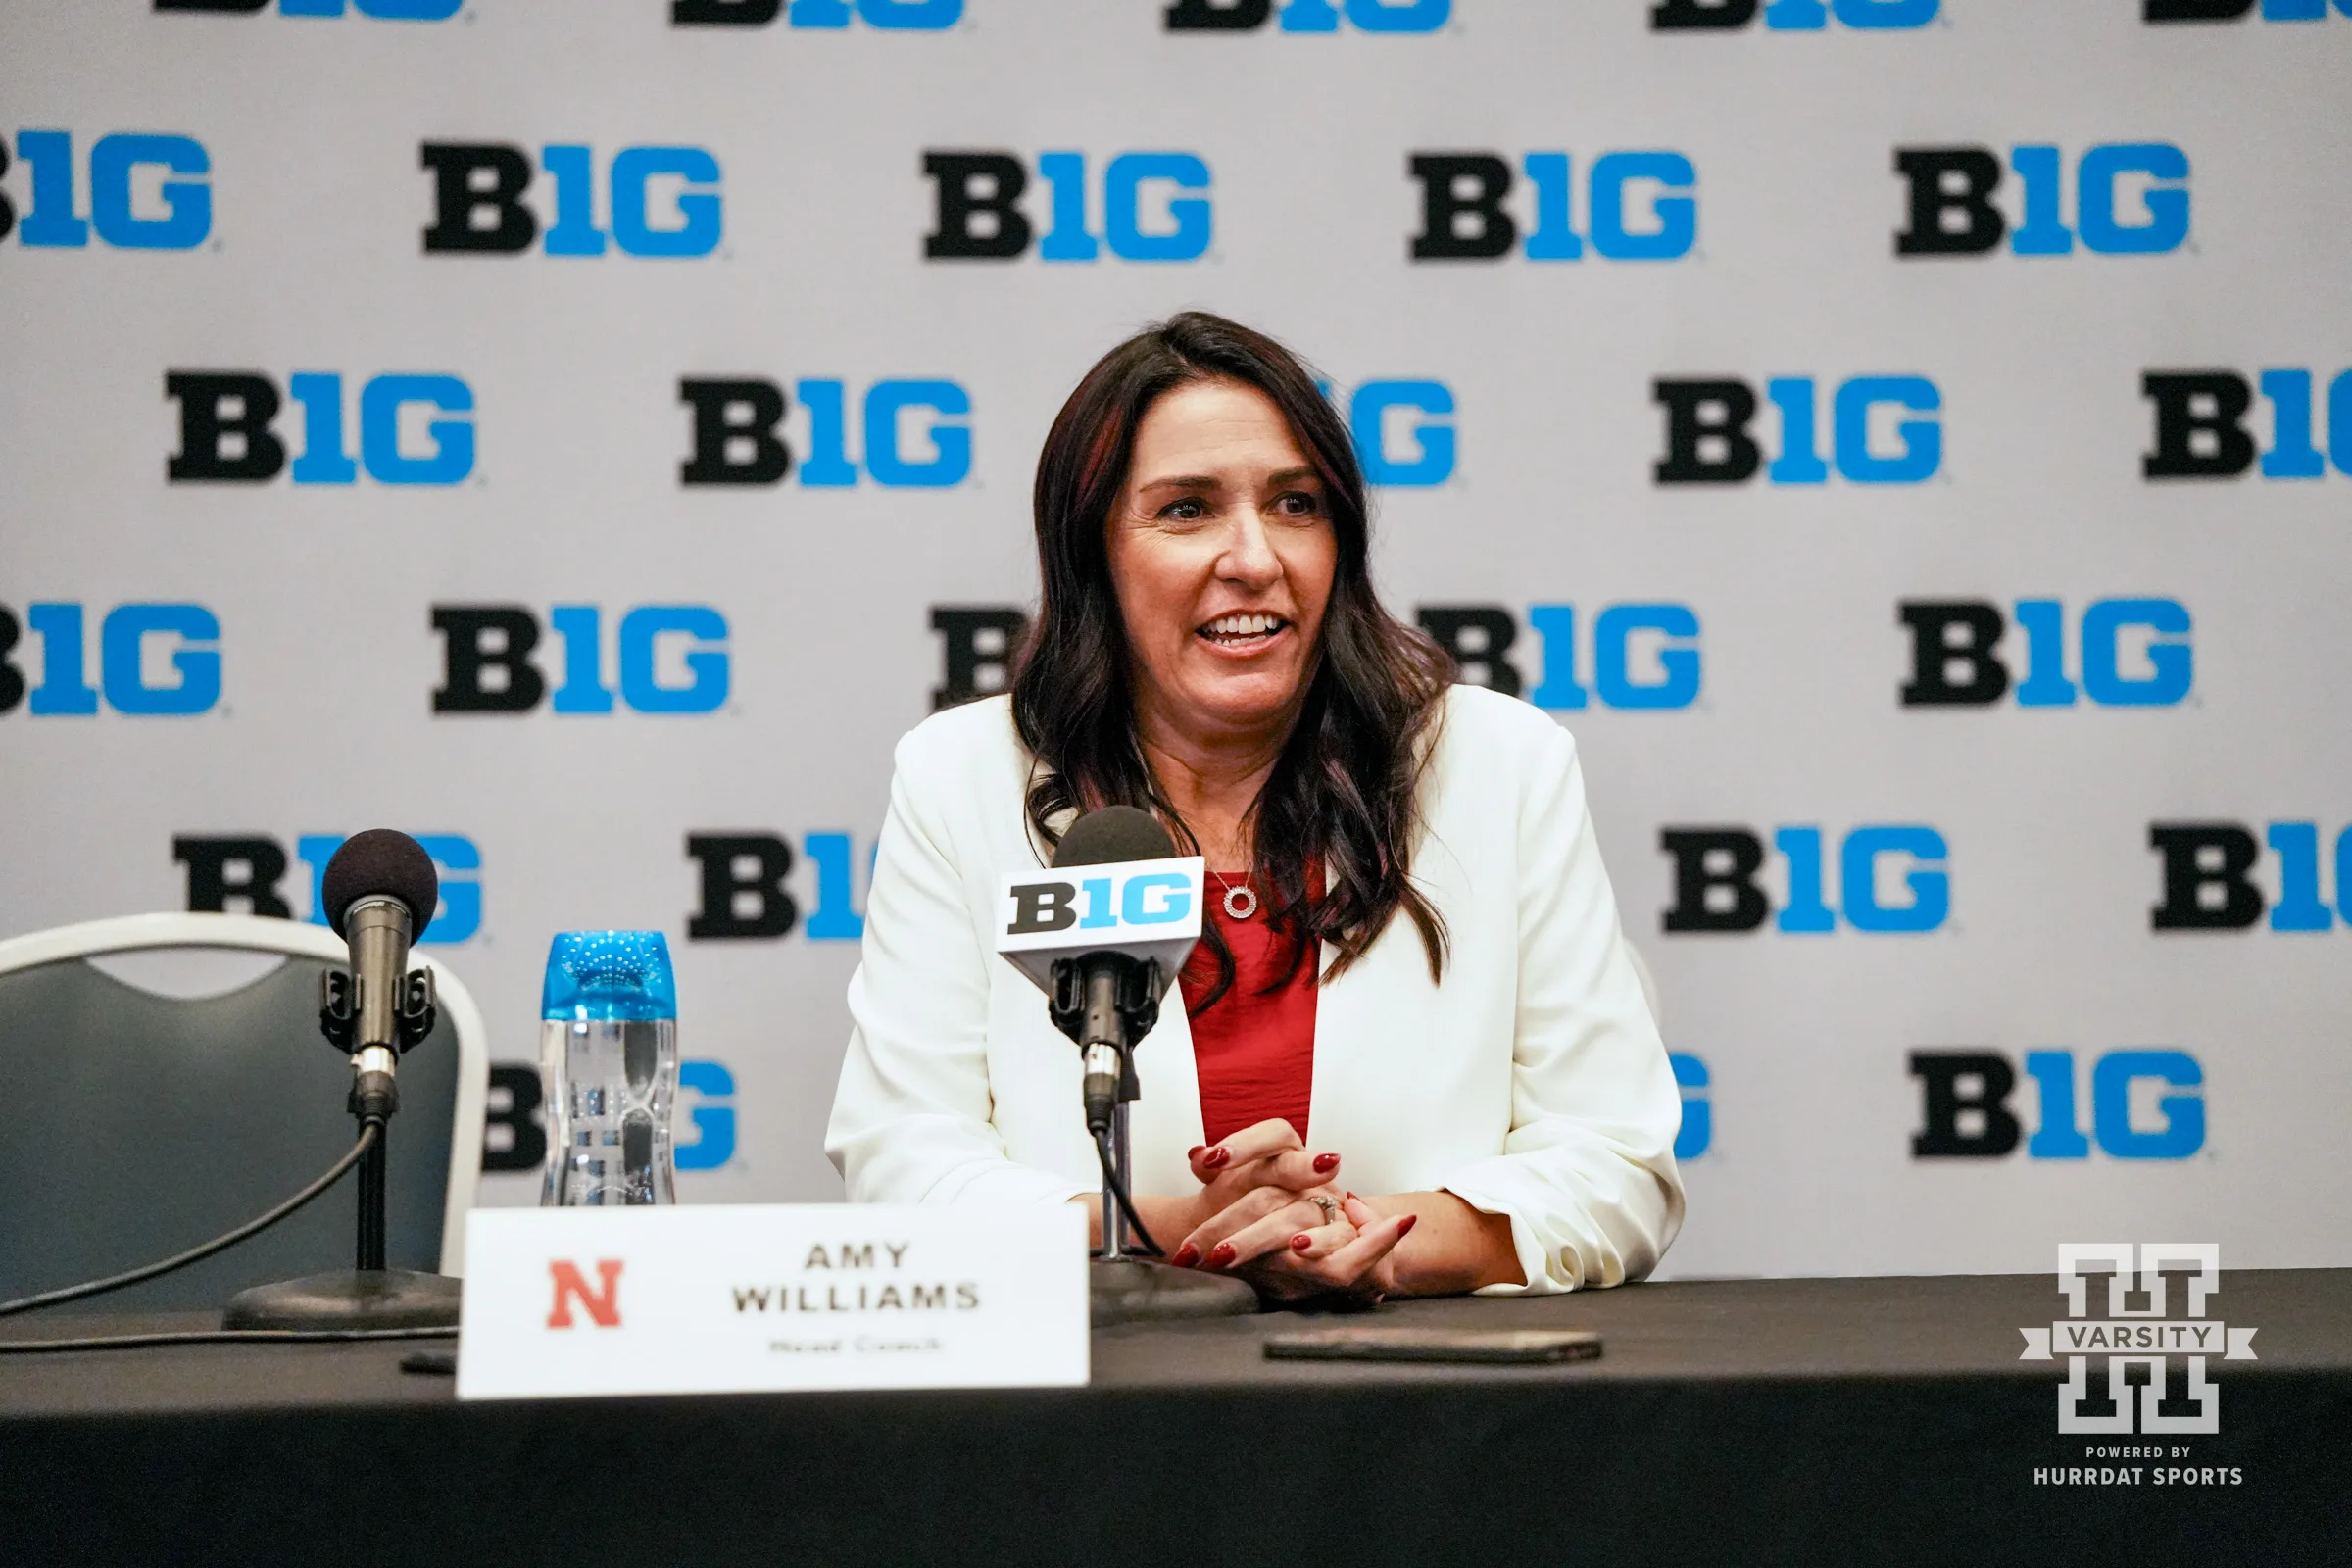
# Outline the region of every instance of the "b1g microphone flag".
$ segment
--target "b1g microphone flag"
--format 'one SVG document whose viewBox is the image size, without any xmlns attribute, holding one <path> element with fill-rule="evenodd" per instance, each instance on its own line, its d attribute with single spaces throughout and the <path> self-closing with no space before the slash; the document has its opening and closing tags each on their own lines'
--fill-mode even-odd
<svg viewBox="0 0 2352 1568">
<path fill-rule="evenodd" d="M 1089 814 L 1070 830 L 1052 869 L 1007 874 L 1003 881 L 997 924 L 997 950 L 1051 995 L 1055 961 L 1113 952 L 1143 962 L 1156 959 L 1162 976 L 1173 977 L 1200 935 L 1205 861 L 1200 857 L 1174 857 L 1164 829 L 1138 810 L 1148 834 L 1128 829 L 1127 812 L 1115 808 Z M 1096 840 L 1118 857 L 1097 860 L 1089 850 Z"/>
</svg>

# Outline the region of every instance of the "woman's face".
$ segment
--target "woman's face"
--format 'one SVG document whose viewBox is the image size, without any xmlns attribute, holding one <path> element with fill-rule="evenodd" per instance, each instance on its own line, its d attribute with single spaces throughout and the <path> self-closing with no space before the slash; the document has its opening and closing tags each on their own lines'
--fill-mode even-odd
<svg viewBox="0 0 2352 1568">
<path fill-rule="evenodd" d="M 1138 426 L 1131 467 L 1107 526 L 1108 563 L 1129 644 L 1139 720 L 1198 743 L 1287 728 L 1312 670 L 1336 568 L 1337 545 L 1321 478 L 1275 403 L 1256 388 L 1223 379 L 1185 384 L 1154 401 Z"/>
</svg>

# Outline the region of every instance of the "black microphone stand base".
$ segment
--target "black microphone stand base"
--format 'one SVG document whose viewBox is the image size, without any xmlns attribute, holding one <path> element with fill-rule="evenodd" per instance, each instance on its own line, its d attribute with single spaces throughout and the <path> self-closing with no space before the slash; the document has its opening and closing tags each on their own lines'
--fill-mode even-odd
<svg viewBox="0 0 2352 1568">
<path fill-rule="evenodd" d="M 1095 1258 L 1090 1263 L 1090 1320 L 1095 1329 L 1125 1323 L 1177 1321 L 1252 1314 L 1262 1309 L 1255 1290 L 1242 1279 L 1132 1257 Z"/>
<path fill-rule="evenodd" d="M 345 1269 L 249 1288 L 232 1298 L 223 1314 L 223 1327 L 230 1330 L 261 1329 L 287 1330 L 457 1329 L 463 1282 L 458 1278 L 401 1269 Z"/>
</svg>

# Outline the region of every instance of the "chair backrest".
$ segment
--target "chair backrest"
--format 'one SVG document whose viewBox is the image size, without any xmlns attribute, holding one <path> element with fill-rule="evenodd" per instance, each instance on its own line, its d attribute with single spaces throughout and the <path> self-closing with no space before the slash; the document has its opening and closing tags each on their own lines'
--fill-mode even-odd
<svg viewBox="0 0 2352 1568">
<path fill-rule="evenodd" d="M 95 921 L 0 942 L 0 1299 L 97 1277 L 166 1256 L 236 1226 L 305 1186 L 348 1149 L 357 1132 L 345 1106 L 352 1071 L 318 1030 L 321 971 L 349 962 L 344 943 L 324 927 L 243 914 L 170 913 Z M 481 1155 L 488 1048 L 479 1012 L 465 987 L 444 965 L 418 955 L 434 971 L 440 1017 L 433 1034 L 402 1059 L 400 1111 L 390 1124 L 386 1259 L 391 1266 L 462 1274 L 464 1217 L 472 1202 Z M 220 1305 L 243 1286 L 352 1266 L 357 1180 L 350 1178 L 264 1235 L 172 1275 L 101 1298 L 92 1305 L 149 1310 Z M 160 991 L 117 976 L 191 958 L 244 969 L 243 983 L 212 995 L 188 995 L 167 975 Z M 157 950 L 216 950 L 198 956 Z"/>
</svg>

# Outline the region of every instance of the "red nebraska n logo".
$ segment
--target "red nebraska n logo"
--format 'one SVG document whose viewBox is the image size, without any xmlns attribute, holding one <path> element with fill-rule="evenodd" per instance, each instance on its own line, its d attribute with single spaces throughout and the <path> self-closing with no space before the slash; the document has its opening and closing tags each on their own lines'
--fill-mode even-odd
<svg viewBox="0 0 2352 1568">
<path fill-rule="evenodd" d="M 616 1285 L 624 1263 L 617 1259 L 602 1259 L 595 1264 L 602 1288 L 592 1292 L 575 1262 L 555 1260 L 549 1264 L 554 1290 L 553 1306 L 546 1325 L 550 1329 L 572 1328 L 571 1301 L 575 1300 L 599 1327 L 617 1327 L 620 1323 Z"/>
</svg>

